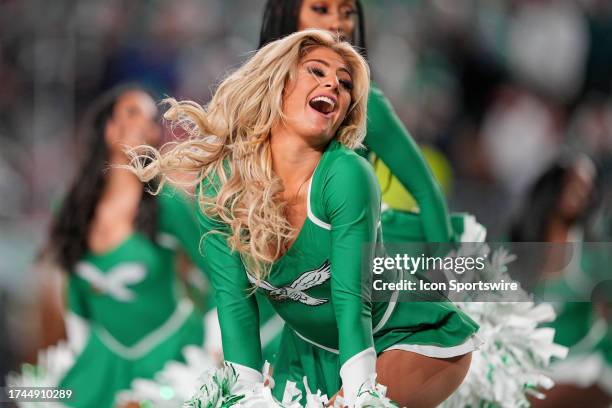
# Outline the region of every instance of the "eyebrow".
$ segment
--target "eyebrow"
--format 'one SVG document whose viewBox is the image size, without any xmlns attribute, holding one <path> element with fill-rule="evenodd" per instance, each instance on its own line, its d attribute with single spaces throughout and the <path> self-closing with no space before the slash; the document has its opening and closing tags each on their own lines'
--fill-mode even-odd
<svg viewBox="0 0 612 408">
<path fill-rule="evenodd" d="M 318 62 L 326 66 L 326 67 L 330 67 L 330 64 L 326 61 L 319 59 L 313 58 L 311 59 L 305 60 L 304 63 L 309 62 Z M 342 65 L 343 66 L 340 66 L 338 70 L 342 70 L 346 72 L 352 77 L 352 75 L 350 71 L 346 66 Z"/>
</svg>

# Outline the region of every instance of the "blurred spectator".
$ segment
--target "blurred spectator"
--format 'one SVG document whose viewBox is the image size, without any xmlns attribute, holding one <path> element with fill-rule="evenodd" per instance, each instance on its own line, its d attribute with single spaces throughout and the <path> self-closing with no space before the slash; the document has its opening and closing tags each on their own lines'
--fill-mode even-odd
<svg viewBox="0 0 612 408">
<path fill-rule="evenodd" d="M 589 41 L 585 17 L 581 13 L 575 2 L 567 0 L 539 0 L 537 1 L 517 1 L 517 8 L 510 25 L 508 59 L 518 78 L 545 94 L 562 101 L 569 101 L 580 90 L 583 81 L 586 55 Z"/>
<path fill-rule="evenodd" d="M 588 20 L 588 27 L 590 42 L 587 57 L 585 79 L 583 94 L 588 94 L 594 91 L 609 94 L 612 89 L 612 55 L 610 48 L 612 45 L 612 3 L 607 0 L 579 0 L 585 9 Z"/>
<path fill-rule="evenodd" d="M 524 89 L 512 85 L 508 85 L 500 90 L 484 120 L 482 130 L 483 143 L 493 176 L 510 192 L 515 195 L 520 194 L 542 169 L 546 167 L 550 161 L 557 153 L 559 137 L 552 108 L 535 96 Z"/>
</svg>

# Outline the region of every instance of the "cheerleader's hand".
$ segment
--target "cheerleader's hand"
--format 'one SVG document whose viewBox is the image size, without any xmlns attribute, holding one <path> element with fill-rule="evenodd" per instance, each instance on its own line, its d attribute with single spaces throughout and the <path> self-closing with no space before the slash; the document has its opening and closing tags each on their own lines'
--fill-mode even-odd
<svg viewBox="0 0 612 408">
<path fill-rule="evenodd" d="M 367 381 L 363 383 L 359 390 L 355 400 L 350 407 L 353 408 L 397 408 L 397 405 L 386 396 L 386 387 L 375 382 L 376 376 L 374 373 Z M 344 408 L 348 407 L 344 401 L 344 396 L 342 388 L 330 401 L 328 407 L 339 408 Z"/>
</svg>

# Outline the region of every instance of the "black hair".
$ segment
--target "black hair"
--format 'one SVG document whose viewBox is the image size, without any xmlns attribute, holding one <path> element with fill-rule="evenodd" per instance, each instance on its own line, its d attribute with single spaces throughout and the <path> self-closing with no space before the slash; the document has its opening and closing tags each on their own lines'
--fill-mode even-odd
<svg viewBox="0 0 612 408">
<path fill-rule="evenodd" d="M 49 242 L 44 251 L 44 255 L 50 255 L 67 273 L 72 273 L 75 265 L 88 251 L 88 246 L 87 242 L 91 223 L 106 183 L 105 171 L 108 167 L 109 153 L 105 138 L 106 123 L 112 118 L 114 109 L 121 96 L 130 91 L 138 91 L 150 94 L 146 89 L 138 85 L 131 84 L 117 87 L 112 89 L 98 98 L 87 112 L 82 126 L 83 152 L 76 176 L 51 226 Z M 157 232 L 157 202 L 155 197 L 145 192 L 142 197 L 135 223 L 135 228 L 153 240 Z"/>
<path fill-rule="evenodd" d="M 298 31 L 298 22 L 299 14 L 303 0 L 268 0 L 265 5 L 264 12 L 260 34 L 259 48 L 271 42 Z M 357 28 L 354 37 L 354 46 L 366 59 L 367 57 L 364 12 L 363 6 L 360 0 L 355 0 L 355 4 L 357 15 Z"/>
<path fill-rule="evenodd" d="M 577 164 L 578 156 L 572 157 L 563 157 L 557 160 L 543 172 L 530 188 L 524 200 L 525 204 L 512 224 L 510 231 L 510 237 L 512 242 L 545 242 L 547 233 L 552 217 L 557 214 L 559 202 L 567 182 L 567 177 L 572 168 Z M 587 204 L 574 223 L 589 228 L 589 223 L 596 210 L 601 198 L 601 180 L 596 169 L 593 186 Z"/>
</svg>

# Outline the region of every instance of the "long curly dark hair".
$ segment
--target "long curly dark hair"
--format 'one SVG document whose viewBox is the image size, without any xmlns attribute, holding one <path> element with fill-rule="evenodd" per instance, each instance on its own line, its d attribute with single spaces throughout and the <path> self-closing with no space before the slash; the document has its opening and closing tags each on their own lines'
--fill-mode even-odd
<svg viewBox="0 0 612 408">
<path fill-rule="evenodd" d="M 265 5 L 264 12 L 260 34 L 259 48 L 271 42 L 298 31 L 298 19 L 301 6 L 303 0 L 268 0 Z M 360 0 L 355 0 L 355 5 L 358 19 L 356 33 L 354 37 L 354 45 L 361 54 L 367 59 L 367 54 L 364 15 L 362 4 Z"/>
<path fill-rule="evenodd" d="M 96 208 L 106 184 L 106 169 L 108 168 L 109 154 L 105 139 L 105 131 L 108 120 L 112 118 L 115 106 L 120 97 L 130 91 L 150 92 L 138 85 L 130 84 L 114 88 L 97 99 L 86 113 L 81 132 L 83 146 L 80 164 L 74 180 L 51 226 L 49 241 L 44 251 L 44 255 L 48 256 L 68 273 L 73 273 L 74 266 L 89 250 L 87 241 L 91 223 L 95 214 Z M 135 223 L 135 228 L 153 240 L 157 232 L 157 202 L 155 197 L 145 192 L 142 197 Z M 144 184 L 143 189 L 147 190 Z"/>
<path fill-rule="evenodd" d="M 575 165 L 580 155 L 564 155 L 551 164 L 532 185 L 525 198 L 525 204 L 515 218 L 510 228 L 510 237 L 512 242 L 546 242 L 546 234 L 552 217 L 557 214 L 559 204 L 566 182 L 568 173 Z M 592 189 L 585 207 L 576 220 L 574 220 L 575 224 L 586 228 L 592 241 L 594 237 L 590 229 L 591 222 L 597 211 L 600 203 L 602 191 L 602 180 L 596 167 Z"/>
</svg>

